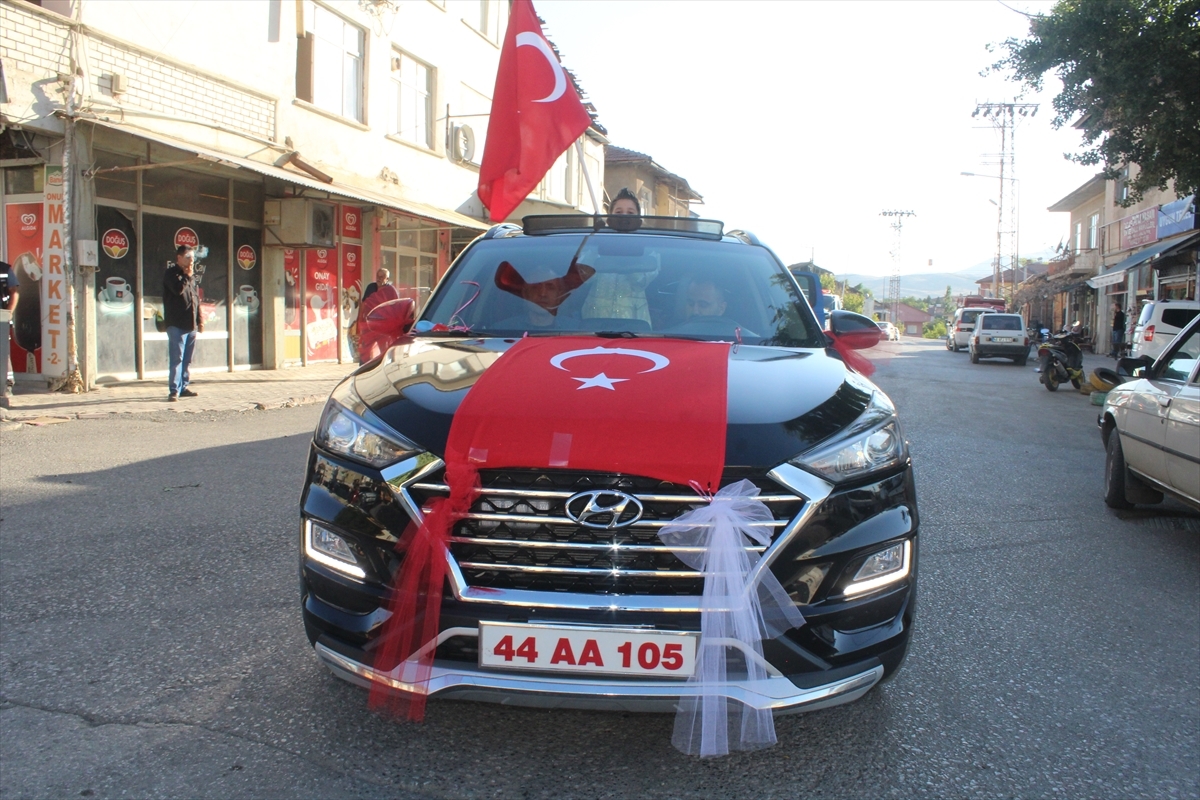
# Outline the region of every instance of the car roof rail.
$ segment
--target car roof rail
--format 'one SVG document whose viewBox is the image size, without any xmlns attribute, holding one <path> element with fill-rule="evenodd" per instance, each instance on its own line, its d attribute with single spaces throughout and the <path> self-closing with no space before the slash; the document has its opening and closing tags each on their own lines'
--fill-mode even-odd
<svg viewBox="0 0 1200 800">
<path fill-rule="evenodd" d="M 726 232 L 726 235 L 734 237 L 748 245 L 761 246 L 761 242 L 756 235 L 748 231 L 738 229 Z"/>
<path fill-rule="evenodd" d="M 560 233 L 599 233 L 607 235 L 635 233 L 699 238 L 720 241 L 723 236 L 723 225 L 722 221 L 688 217 L 603 215 L 531 215 L 523 218 L 523 230 L 526 235 L 544 235 Z"/>
<path fill-rule="evenodd" d="M 495 238 L 498 236 L 509 236 L 515 233 L 521 232 L 521 227 L 513 223 L 501 223 L 493 226 L 483 233 L 481 238 L 485 240 Z"/>
</svg>

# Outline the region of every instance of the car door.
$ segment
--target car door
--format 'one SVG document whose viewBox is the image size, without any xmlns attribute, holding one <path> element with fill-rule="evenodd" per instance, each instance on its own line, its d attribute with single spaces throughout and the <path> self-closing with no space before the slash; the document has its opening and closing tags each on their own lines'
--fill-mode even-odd
<svg viewBox="0 0 1200 800">
<path fill-rule="evenodd" d="M 1168 408 L 1163 449 L 1168 485 L 1184 495 L 1200 503 L 1200 325 L 1193 325 L 1190 331 L 1182 333 L 1162 365 L 1163 380 L 1176 383 L 1177 387 Z"/>
</svg>

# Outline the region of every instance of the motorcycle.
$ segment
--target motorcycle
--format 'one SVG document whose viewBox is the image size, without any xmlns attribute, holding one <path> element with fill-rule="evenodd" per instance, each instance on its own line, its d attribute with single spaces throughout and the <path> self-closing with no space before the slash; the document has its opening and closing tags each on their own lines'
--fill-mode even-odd
<svg viewBox="0 0 1200 800">
<path fill-rule="evenodd" d="M 1050 391 L 1055 391 L 1062 382 L 1069 380 L 1076 389 L 1080 389 L 1084 381 L 1084 373 L 1082 364 L 1083 354 L 1078 344 L 1079 335 L 1073 331 L 1053 336 L 1038 345 L 1040 381 Z"/>
</svg>

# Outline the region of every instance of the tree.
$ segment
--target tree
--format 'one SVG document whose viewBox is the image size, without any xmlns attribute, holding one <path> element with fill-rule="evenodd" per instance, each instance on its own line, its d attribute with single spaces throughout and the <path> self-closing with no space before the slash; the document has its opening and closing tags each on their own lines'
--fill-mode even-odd
<svg viewBox="0 0 1200 800">
<path fill-rule="evenodd" d="M 948 319 L 953 317 L 957 308 L 953 298 L 951 286 L 947 285 L 946 291 L 943 300 L 943 315 Z"/>
<path fill-rule="evenodd" d="M 843 295 L 843 306 L 846 310 L 862 314 L 864 305 L 864 297 L 861 293 L 855 292 L 852 288 Z"/>
<path fill-rule="evenodd" d="M 819 276 L 822 288 L 830 293 L 836 293 L 836 289 L 837 281 L 833 274 L 828 272 L 822 272 Z"/>
<path fill-rule="evenodd" d="M 1183 197 L 1200 189 L 1200 90 L 1196 79 L 1200 72 L 1200 0 L 1059 0 L 1049 14 L 1030 15 L 1030 37 L 1007 40 L 1001 45 L 1008 53 L 990 69 L 1010 72 L 1010 79 L 1040 91 L 1045 73 L 1052 72 L 1062 81 L 1063 89 L 1053 100 L 1056 128 L 1072 122 L 1083 132 L 1084 151 L 1067 157 L 1083 165 L 1102 164 L 1106 179 L 1120 179 L 1127 164 L 1137 164 L 1141 171 L 1127 180 L 1130 193 L 1123 205 L 1137 202 L 1148 189 L 1165 189 L 1172 180 L 1177 196 Z"/>
</svg>

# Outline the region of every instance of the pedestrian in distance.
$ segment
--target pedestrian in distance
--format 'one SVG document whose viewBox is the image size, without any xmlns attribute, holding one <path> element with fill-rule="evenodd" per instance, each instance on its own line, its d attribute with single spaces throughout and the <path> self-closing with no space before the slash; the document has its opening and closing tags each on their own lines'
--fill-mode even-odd
<svg viewBox="0 0 1200 800">
<path fill-rule="evenodd" d="M 190 370 L 197 334 L 203 332 L 204 324 L 200 301 L 199 290 L 194 274 L 194 250 L 191 246 L 181 245 L 177 248 L 174 263 L 168 266 L 163 279 L 163 309 L 168 338 L 169 364 L 169 402 L 175 402 L 181 397 L 193 397 L 198 394 L 189 388 Z"/>
<path fill-rule="evenodd" d="M 0 309 L 9 311 L 9 328 L 3 335 L 10 335 L 12 320 L 15 314 L 19 298 L 19 281 L 15 269 L 6 262 L 0 261 Z M 5 370 L 5 379 L 9 386 L 13 386 L 13 373 L 11 365 L 12 351 L 10 346 L 8 363 L 0 364 L 0 369 Z"/>
<path fill-rule="evenodd" d="M 378 290 L 380 286 L 386 285 L 390 283 L 390 272 L 385 268 L 379 268 L 375 275 L 376 280 L 368 285 L 365 290 L 362 297 L 362 301 L 364 301 Z"/>
<path fill-rule="evenodd" d="M 1113 303 L 1113 316 L 1111 336 L 1111 347 L 1110 356 L 1114 358 L 1120 357 L 1124 342 L 1126 322 L 1126 316 L 1119 303 Z"/>
</svg>

